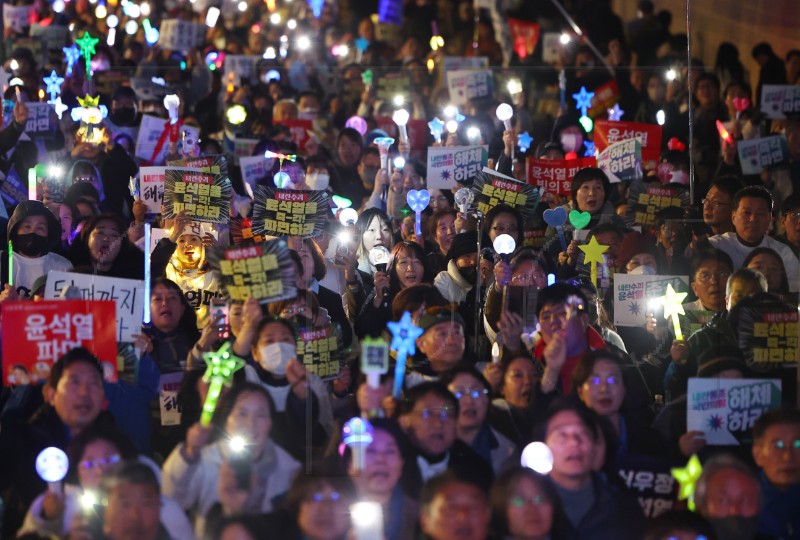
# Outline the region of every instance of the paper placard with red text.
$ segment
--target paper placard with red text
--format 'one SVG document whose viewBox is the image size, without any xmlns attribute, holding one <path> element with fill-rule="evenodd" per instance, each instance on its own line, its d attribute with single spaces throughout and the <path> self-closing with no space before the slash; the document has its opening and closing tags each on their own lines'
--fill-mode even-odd
<svg viewBox="0 0 800 540">
<path fill-rule="evenodd" d="M 660 160 L 662 129 L 659 125 L 620 121 L 616 122 L 603 119 L 595 121 L 594 135 L 595 149 L 598 154 L 614 143 L 634 138 L 641 142 L 643 165 L 646 170 L 654 170 Z"/>
<path fill-rule="evenodd" d="M 572 179 L 579 170 L 588 167 L 596 167 L 596 157 L 585 157 L 573 160 L 549 160 L 528 158 L 527 163 L 527 182 L 532 185 L 537 186 L 542 190 L 552 194 L 570 194 Z"/>
</svg>

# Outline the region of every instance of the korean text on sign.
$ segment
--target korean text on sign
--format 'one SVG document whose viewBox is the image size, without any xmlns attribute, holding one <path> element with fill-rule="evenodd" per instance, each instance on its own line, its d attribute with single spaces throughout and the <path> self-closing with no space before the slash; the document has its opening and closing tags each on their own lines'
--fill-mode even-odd
<svg viewBox="0 0 800 540">
<path fill-rule="evenodd" d="M 243 301 L 250 297 L 259 298 L 264 298 L 280 296 L 284 290 L 281 280 L 268 280 L 268 272 L 278 269 L 278 260 L 276 254 L 263 254 L 261 246 L 251 246 L 243 248 L 225 251 L 225 259 L 219 261 L 221 272 L 227 283 L 226 289 L 231 299 Z"/>
</svg>

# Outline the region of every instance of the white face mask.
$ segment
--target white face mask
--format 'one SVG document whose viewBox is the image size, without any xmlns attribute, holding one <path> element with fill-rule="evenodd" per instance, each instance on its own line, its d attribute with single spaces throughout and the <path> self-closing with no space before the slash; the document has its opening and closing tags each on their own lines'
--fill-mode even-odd
<svg viewBox="0 0 800 540">
<path fill-rule="evenodd" d="M 631 275 L 654 275 L 657 273 L 655 269 L 649 266 L 645 265 L 641 265 L 631 270 L 628 274 Z"/>
<path fill-rule="evenodd" d="M 264 370 L 268 371 L 277 376 L 283 376 L 286 372 L 286 367 L 289 361 L 296 358 L 296 348 L 295 344 L 281 342 L 279 343 L 273 343 L 259 348 L 259 364 Z"/>
<path fill-rule="evenodd" d="M 560 135 L 560 139 L 562 146 L 565 152 L 577 152 L 578 148 L 579 140 L 577 135 L 573 133 L 565 133 Z"/>
<path fill-rule="evenodd" d="M 305 181 L 308 187 L 312 190 L 324 190 L 328 188 L 329 184 L 329 175 L 326 173 L 319 173 L 313 172 L 306 175 Z"/>
</svg>

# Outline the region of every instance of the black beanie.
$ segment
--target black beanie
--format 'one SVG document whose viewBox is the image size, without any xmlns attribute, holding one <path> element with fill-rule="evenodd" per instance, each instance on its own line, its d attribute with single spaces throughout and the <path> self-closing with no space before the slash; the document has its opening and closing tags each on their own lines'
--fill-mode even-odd
<svg viewBox="0 0 800 540">
<path fill-rule="evenodd" d="M 477 241 L 478 237 L 476 231 L 467 231 L 469 232 L 460 233 L 455 236 L 447 255 L 447 260 L 455 260 L 464 255 L 477 254 Z"/>
</svg>

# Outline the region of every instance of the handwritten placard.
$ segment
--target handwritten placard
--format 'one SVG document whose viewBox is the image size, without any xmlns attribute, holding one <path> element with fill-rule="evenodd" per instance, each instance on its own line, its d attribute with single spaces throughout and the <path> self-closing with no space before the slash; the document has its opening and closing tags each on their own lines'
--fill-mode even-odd
<svg viewBox="0 0 800 540">
<path fill-rule="evenodd" d="M 760 106 L 761 110 L 768 118 L 775 119 L 783 119 L 787 118 L 787 114 L 792 115 L 800 112 L 800 87 L 793 85 L 764 85 L 762 88 L 762 97 Z"/>
<path fill-rule="evenodd" d="M 468 183 L 488 163 L 488 146 L 462 146 L 458 147 L 432 147 L 428 149 L 427 174 L 427 187 L 449 191 L 460 183 Z"/>
<path fill-rule="evenodd" d="M 164 180 L 164 217 L 172 218 L 179 213 L 183 213 L 194 220 L 215 223 L 228 223 L 230 214 L 230 207 L 231 185 L 230 181 L 226 176 L 170 167 L 166 169 Z"/>
<path fill-rule="evenodd" d="M 597 163 L 595 157 L 585 157 L 573 160 L 549 160 L 528 158 L 526 166 L 528 183 L 538 187 L 543 191 L 553 194 L 559 194 L 570 195 L 573 176 L 581 169 L 588 167 L 596 167 Z"/>
<path fill-rule="evenodd" d="M 743 175 L 759 174 L 765 169 L 769 169 L 783 165 L 789 161 L 789 153 L 786 139 L 780 135 L 767 136 L 769 137 L 737 141 L 737 147 Z"/>
<path fill-rule="evenodd" d="M 59 299 L 64 289 L 71 286 L 77 288 L 83 300 L 113 300 L 116 304 L 116 338 L 118 342 L 130 343 L 134 341 L 133 334 L 140 334 L 143 315 L 143 296 L 144 286 L 143 281 L 58 271 L 51 271 L 48 275 L 44 298 L 50 300 Z M 104 319 L 106 323 L 112 319 Z"/>
<path fill-rule="evenodd" d="M 168 19 L 162 21 L 159 31 L 159 36 L 158 43 L 161 48 L 171 50 L 184 51 L 188 51 L 202 45 L 205 39 L 206 26 L 177 19 Z"/>
<path fill-rule="evenodd" d="M 733 445 L 748 444 L 752 442 L 751 430 L 755 422 L 765 412 L 781 405 L 782 390 L 781 381 L 777 379 L 736 379 L 714 378 L 690 378 L 688 382 L 687 401 L 687 431 L 703 431 L 708 445 Z"/>
<path fill-rule="evenodd" d="M 458 70 L 446 72 L 447 85 L 451 103 L 458 106 L 467 105 L 471 100 L 491 97 L 493 92 L 493 77 L 491 71 L 487 70 Z"/>
<path fill-rule="evenodd" d="M 3 23 L 5 29 L 9 29 L 16 33 L 21 34 L 25 33 L 25 30 L 31 26 L 31 17 L 33 5 L 16 6 L 5 1 L 3 4 Z"/>
<path fill-rule="evenodd" d="M 260 185 L 256 187 L 253 214 L 253 234 L 284 237 L 293 236 L 312 237 L 318 235 L 327 219 L 327 214 L 329 207 L 327 192 L 321 191 L 282 190 L 271 186 Z"/>
<path fill-rule="evenodd" d="M 296 291 L 295 270 L 286 241 L 282 239 L 276 239 L 257 245 L 229 248 L 216 247 L 207 250 L 207 258 L 215 273 L 215 277 L 231 300 L 243 301 L 251 297 L 258 299 L 262 304 L 295 297 Z"/>
<path fill-rule="evenodd" d="M 689 276 L 647 275 L 633 275 L 616 273 L 614 277 L 614 324 L 618 326 L 641 327 L 646 324 L 646 313 L 663 312 L 663 307 L 655 302 L 656 298 L 664 296 L 667 286 L 671 284 L 676 292 L 684 292 L 688 291 Z"/>
<path fill-rule="evenodd" d="M 143 115 L 136 143 L 135 156 L 149 162 L 152 158 L 168 120 L 149 115 Z M 180 137 L 187 137 L 197 141 L 199 136 L 199 129 L 190 126 L 182 125 L 180 128 Z M 162 145 L 159 151 L 152 160 L 153 164 L 163 163 L 166 157 L 168 149 L 168 145 L 166 140 Z"/>
</svg>

